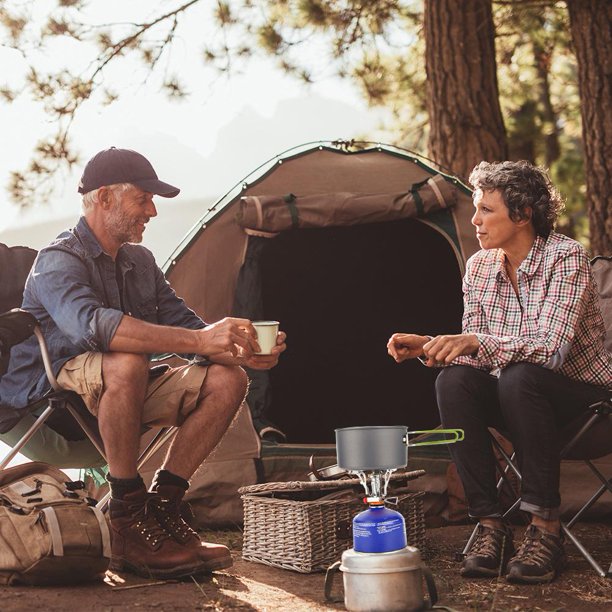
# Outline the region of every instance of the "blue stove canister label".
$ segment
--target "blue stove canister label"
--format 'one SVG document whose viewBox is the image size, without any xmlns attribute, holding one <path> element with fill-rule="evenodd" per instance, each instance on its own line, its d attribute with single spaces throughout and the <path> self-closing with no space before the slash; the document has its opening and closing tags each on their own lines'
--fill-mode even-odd
<svg viewBox="0 0 612 612">
<path fill-rule="evenodd" d="M 388 552 L 403 549 L 407 544 L 404 518 L 400 513 L 383 507 L 373 507 L 359 514 L 353 519 L 353 538 L 354 550 L 358 552 Z"/>
</svg>

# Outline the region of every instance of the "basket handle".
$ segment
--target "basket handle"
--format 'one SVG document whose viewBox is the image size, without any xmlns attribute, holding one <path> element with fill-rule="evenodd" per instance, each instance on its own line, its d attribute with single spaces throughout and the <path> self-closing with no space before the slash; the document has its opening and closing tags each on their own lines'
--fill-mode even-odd
<svg viewBox="0 0 612 612">
<path fill-rule="evenodd" d="M 337 596 L 332 595 L 332 590 L 333 586 L 334 578 L 338 571 L 341 565 L 341 560 L 334 563 L 327 569 L 325 579 L 325 596 L 326 600 L 333 603 L 337 603 L 342 602 L 344 598 L 341 596 Z"/>
</svg>

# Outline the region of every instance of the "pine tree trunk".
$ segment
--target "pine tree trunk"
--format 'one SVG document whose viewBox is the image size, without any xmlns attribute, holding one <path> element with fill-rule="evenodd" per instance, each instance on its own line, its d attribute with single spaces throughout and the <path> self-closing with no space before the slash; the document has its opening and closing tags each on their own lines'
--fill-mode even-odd
<svg viewBox="0 0 612 612">
<path fill-rule="evenodd" d="M 482 160 L 499 161 L 507 159 L 508 153 L 506 134 L 500 107 L 495 55 L 494 32 L 491 0 L 425 0 L 425 14 L 426 64 L 430 129 L 429 147 L 432 158 L 465 179 L 474 166 Z"/>
<path fill-rule="evenodd" d="M 586 188 L 586 200 L 589 216 L 591 251 L 593 255 L 601 254 L 612 255 L 612 29 L 612 3 L 608 0 L 567 0 L 570 18 L 572 40 L 577 59 L 585 160 Z"/>
<path fill-rule="evenodd" d="M 543 133 L 545 146 L 545 163 L 548 168 L 560 155 L 559 134 L 558 119 L 551 100 L 550 75 L 551 51 L 544 48 L 537 36 L 533 36 L 532 45 L 534 57 L 534 67 L 538 78 L 536 84 L 537 96 L 541 106 L 541 118 L 544 125 Z M 545 27 L 544 20 L 541 15 L 538 19 L 541 28 Z"/>
</svg>

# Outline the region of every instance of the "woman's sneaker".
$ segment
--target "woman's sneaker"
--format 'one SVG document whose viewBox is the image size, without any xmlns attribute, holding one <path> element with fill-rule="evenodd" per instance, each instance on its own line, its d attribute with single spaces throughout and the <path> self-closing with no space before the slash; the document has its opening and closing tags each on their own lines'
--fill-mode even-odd
<svg viewBox="0 0 612 612">
<path fill-rule="evenodd" d="M 492 577 L 503 575 L 507 562 L 515 553 L 512 531 L 506 524 L 503 528 L 493 528 L 478 524 L 476 536 L 462 564 L 461 575 L 465 577 Z"/>
<path fill-rule="evenodd" d="M 563 545 L 563 537 L 551 534 L 544 531 L 532 524 L 527 530 L 522 543 L 516 555 L 508 562 L 506 579 L 510 582 L 523 583 L 543 583 L 552 581 L 558 573 L 562 570 L 566 563 L 566 557 Z"/>
</svg>

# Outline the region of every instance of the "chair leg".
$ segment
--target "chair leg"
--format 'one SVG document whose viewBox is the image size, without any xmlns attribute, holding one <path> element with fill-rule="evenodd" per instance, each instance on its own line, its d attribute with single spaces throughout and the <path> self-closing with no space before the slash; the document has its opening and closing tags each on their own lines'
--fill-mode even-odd
<svg viewBox="0 0 612 612">
<path fill-rule="evenodd" d="M 176 434 L 177 428 L 175 427 L 167 427 L 159 429 L 159 431 L 139 456 L 137 464 L 139 470 L 149 459 L 152 456 L 169 440 Z"/>
<path fill-rule="evenodd" d="M 591 508 L 591 507 L 601 496 L 606 490 L 610 490 L 610 483 L 612 483 L 612 479 L 601 486 L 593 495 L 580 509 L 568 523 L 568 527 L 572 527 L 574 523 L 578 521 L 582 514 Z"/>
<path fill-rule="evenodd" d="M 473 530 L 463 550 L 459 553 L 455 553 L 455 561 L 459 562 L 464 560 L 467 554 L 471 547 L 474 540 L 475 540 L 478 527 L 478 525 L 476 525 Z"/>
<path fill-rule="evenodd" d="M 521 500 L 520 489 L 520 484 L 522 481 L 522 476 L 519 471 L 514 462 L 516 456 L 516 452 L 512 452 L 509 456 L 495 437 L 491 436 L 492 443 L 502 457 L 505 462 L 504 466 L 499 459 L 496 458 L 497 469 L 500 475 L 500 478 L 497 484 L 498 495 L 500 494 L 504 483 L 508 491 L 516 501 L 503 513 L 503 518 L 506 518 L 519 508 Z M 509 472 L 514 473 L 519 483 L 513 483 L 510 479 L 508 475 Z M 527 513 L 521 512 L 521 517 Z M 515 488 L 517 484 L 519 488 Z M 529 522 L 527 518 L 526 522 Z"/>
<path fill-rule="evenodd" d="M 502 456 L 506 463 L 505 471 L 512 470 L 520 483 L 522 480 L 522 476 L 519 471 L 514 464 L 514 461 L 516 453 L 514 451 L 510 457 L 503 448 L 493 436 L 492 441 L 494 445 L 498 451 Z"/>
<path fill-rule="evenodd" d="M 504 512 L 502 516 L 503 518 L 507 518 L 509 516 L 516 510 L 520 507 L 521 499 L 519 496 L 512 505 Z"/>
<path fill-rule="evenodd" d="M 585 462 L 591 470 L 599 479 L 603 484 L 602 488 L 603 490 L 607 489 L 612 494 L 612 478 L 607 479 L 595 466 L 590 460 L 585 460 Z"/>
<path fill-rule="evenodd" d="M 77 422 L 89 439 L 89 440 L 104 459 L 106 462 L 107 460 L 103 444 L 100 437 L 97 432 L 92 430 L 90 426 L 84 419 L 77 409 L 71 404 L 69 400 L 65 400 L 65 407 Z"/>
<path fill-rule="evenodd" d="M 607 573 L 606 573 L 573 533 L 565 523 L 561 522 L 561 529 L 567 538 L 575 545 L 578 550 L 599 576 L 603 578 L 612 578 L 612 563 L 611 565 Z"/>
<path fill-rule="evenodd" d="M 53 413 L 56 408 L 51 401 L 48 406 L 32 425 L 17 444 L 11 449 L 0 463 L 0 469 L 4 469 L 20 451 L 45 422 L 49 416 Z"/>
<path fill-rule="evenodd" d="M 612 578 L 612 562 L 607 573 L 603 569 L 594 559 L 578 539 L 570 530 L 572 526 L 576 523 L 587 510 L 591 508 L 600 497 L 607 491 L 612 492 L 612 479 L 607 480 L 595 466 L 589 460 L 584 461 L 603 484 L 567 523 L 561 523 L 561 527 L 566 536 L 576 547 L 585 559 L 600 577 Z"/>
<path fill-rule="evenodd" d="M 496 459 L 496 464 L 497 470 L 500 476 L 496 486 L 498 494 L 499 495 L 505 483 L 507 488 L 510 493 L 516 496 L 517 492 L 507 474 L 511 471 L 510 468 L 510 463 L 507 459 L 505 467 L 501 462 Z M 510 461 L 514 458 L 514 453 L 513 455 Z"/>
</svg>

